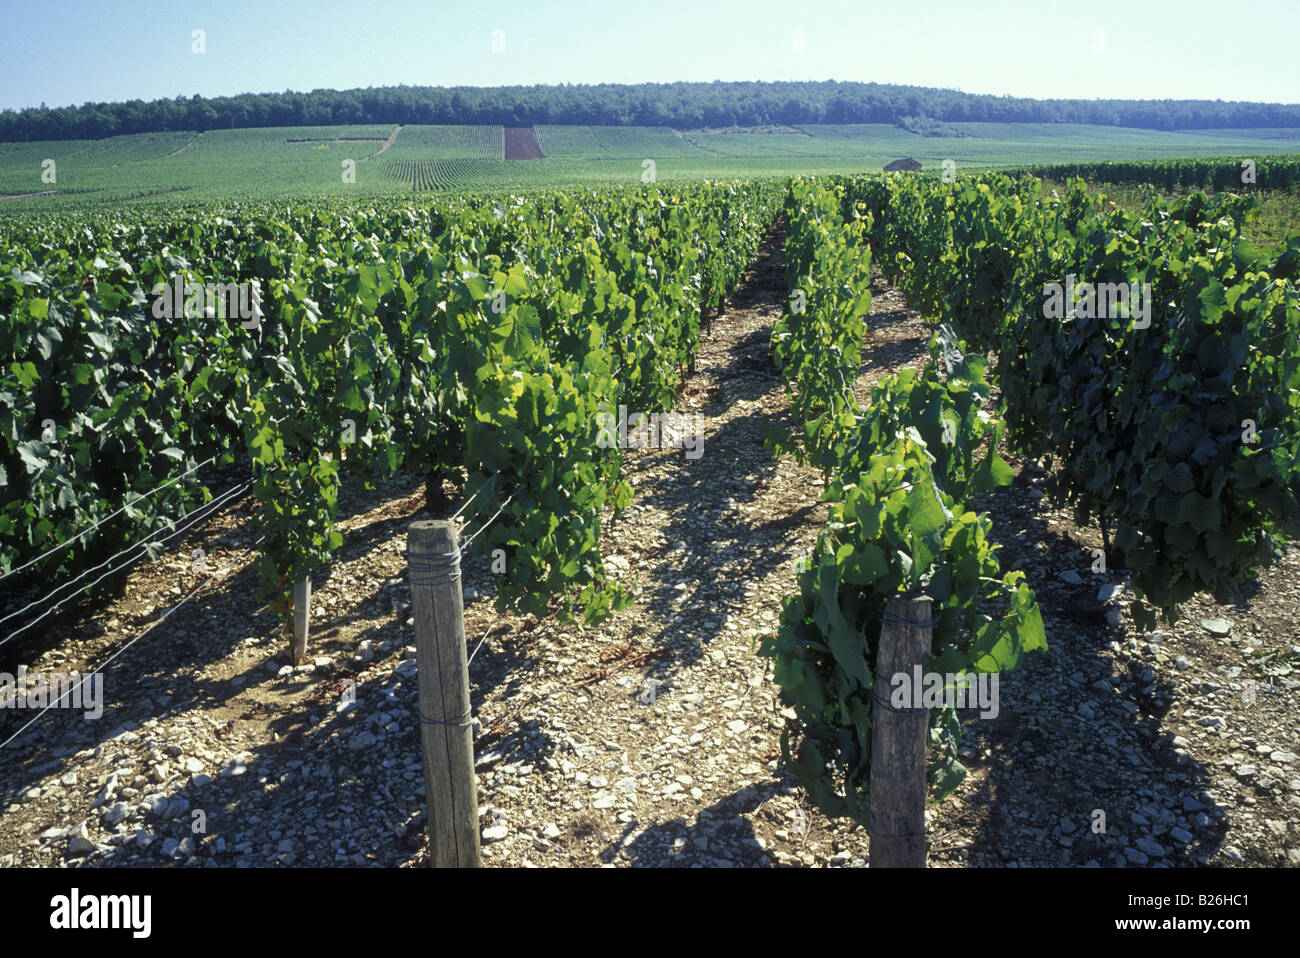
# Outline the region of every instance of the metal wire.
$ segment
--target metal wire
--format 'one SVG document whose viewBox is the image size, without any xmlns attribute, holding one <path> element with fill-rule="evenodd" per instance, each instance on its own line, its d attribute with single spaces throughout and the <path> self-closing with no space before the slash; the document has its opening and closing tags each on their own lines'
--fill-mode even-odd
<svg viewBox="0 0 1300 958">
<path fill-rule="evenodd" d="M 253 483 L 249 482 L 225 493 L 186 516 L 183 525 L 164 536 L 163 542 L 183 534 L 199 522 L 209 518 L 236 497 L 251 488 Z M 104 579 L 130 566 L 147 554 L 147 550 L 117 568 L 109 570 L 87 585 L 59 598 L 52 606 L 35 619 L 0 640 L 2 646 L 51 614 L 77 591 L 91 588 Z M 103 563 L 83 573 L 75 579 L 58 587 L 46 596 L 0 619 L 2 623 L 47 600 L 57 592 L 70 586 L 106 565 L 127 552 L 153 544 L 150 538 L 127 547 Z"/>
<path fill-rule="evenodd" d="M 519 490 L 515 490 L 502 504 L 495 514 L 479 527 L 479 529 L 465 539 L 459 548 L 462 552 L 469 547 L 473 540 L 487 528 L 499 517 L 506 507 L 513 499 Z"/>
<path fill-rule="evenodd" d="M 0 622 L 4 622 L 46 601 L 56 593 L 71 586 L 134 549 L 146 548 L 154 543 L 154 537 L 166 531 L 161 542 L 174 538 L 191 528 L 198 522 L 213 515 L 232 500 L 253 486 L 251 481 L 221 494 L 209 502 L 200 506 L 180 520 L 181 525 L 169 532 L 163 529 L 155 530 L 148 538 L 129 545 L 97 566 L 85 571 L 75 578 L 58 586 L 45 596 L 29 604 L 24 608 L 0 618 Z M 111 571 L 120 571 L 138 560 L 147 552 L 141 554 L 117 569 Z M 66 600 L 69 596 L 63 596 L 56 601 L 56 605 Z"/>
<path fill-rule="evenodd" d="M 494 619 L 489 625 L 483 634 L 475 648 L 467 660 L 467 667 L 473 660 L 484 643 L 488 635 L 497 623 L 497 619 Z"/>
<path fill-rule="evenodd" d="M 418 553 L 412 552 L 408 554 L 408 567 L 411 586 L 416 587 L 427 587 L 443 585 L 461 579 L 460 563 L 461 551 L 457 550 L 449 553 Z"/>
<path fill-rule="evenodd" d="M 473 499 L 477 497 L 480 492 L 498 475 L 499 470 L 493 472 L 491 476 L 481 484 L 475 492 L 468 497 L 450 518 L 452 520 L 458 517 L 465 509 Z"/>
<path fill-rule="evenodd" d="M 897 616 L 891 613 L 886 610 L 879 620 L 881 623 L 886 624 L 910 626 L 923 629 L 932 629 L 936 627 L 941 620 L 937 619 L 932 619 L 921 621 L 912 620 Z"/>
<path fill-rule="evenodd" d="M 420 721 L 424 724 L 449 726 L 454 727 L 468 727 L 473 724 L 471 720 L 472 710 L 467 712 L 458 720 L 449 720 L 433 719 L 419 712 Z"/>
<path fill-rule="evenodd" d="M 24 564 L 1 575 L 0 581 L 23 570 L 71 544 L 132 506 L 193 473 L 216 460 L 215 455 L 204 462 L 197 465 L 186 472 L 160 485 L 151 491 L 130 501 L 113 513 L 98 521 L 80 533 L 58 545 L 53 547 Z"/>
<path fill-rule="evenodd" d="M 926 716 L 931 710 L 923 707 L 911 708 L 900 708 L 894 707 L 890 701 L 873 692 L 873 698 L 877 704 L 886 709 L 893 714 L 908 716 Z"/>
<path fill-rule="evenodd" d="M 97 566 L 83 572 L 73 579 L 58 586 L 45 596 L 31 603 L 22 609 L 0 618 L 1 623 L 35 606 L 40 605 L 60 590 L 67 588 L 86 576 L 100 569 L 131 550 L 151 544 L 151 537 L 165 530 L 159 529 L 151 533 L 149 538 L 129 545 Z M 239 487 L 228 490 L 207 503 L 201 505 L 180 519 L 180 523 L 188 523 L 181 528 L 168 533 L 164 538 L 172 538 L 180 531 L 187 529 L 202 518 L 199 514 L 206 512 L 209 516 L 221 505 L 245 491 L 253 485 L 251 481 Z M 138 557 L 130 562 L 138 561 Z"/>
<path fill-rule="evenodd" d="M 115 652 L 93 672 L 87 673 L 77 685 L 67 691 L 54 702 L 48 705 L 0 745 L 2 749 L 34 724 L 48 711 L 77 689 L 91 677 L 98 674 L 124 652 L 163 622 L 204 588 L 223 574 L 215 573 L 206 580 L 198 585 L 186 596 L 133 639 Z M 265 534 L 231 561 L 236 562 L 264 540 Z"/>
</svg>

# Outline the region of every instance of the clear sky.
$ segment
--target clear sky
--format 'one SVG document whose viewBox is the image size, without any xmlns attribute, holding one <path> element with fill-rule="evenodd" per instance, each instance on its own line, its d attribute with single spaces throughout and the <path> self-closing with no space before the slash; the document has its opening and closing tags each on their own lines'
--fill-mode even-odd
<svg viewBox="0 0 1300 958">
<path fill-rule="evenodd" d="M 946 87 L 972 92 L 1036 97 L 1195 98 L 1300 103 L 1300 0 L 798 0 L 454 0 L 177 0 L 168 3 L 137 0 L 0 0 L 0 108 L 79 105 L 83 102 L 392 85 L 478 85 L 669 81 L 833 79 Z M 206 53 L 193 53 L 195 29 L 205 30 Z M 493 31 L 503 31 L 504 51 L 493 52 Z"/>
</svg>

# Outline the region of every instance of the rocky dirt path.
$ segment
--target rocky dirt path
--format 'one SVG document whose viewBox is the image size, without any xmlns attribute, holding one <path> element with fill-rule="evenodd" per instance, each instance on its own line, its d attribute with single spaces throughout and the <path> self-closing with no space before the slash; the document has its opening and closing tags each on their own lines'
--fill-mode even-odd
<svg viewBox="0 0 1300 958">
<path fill-rule="evenodd" d="M 519 698 L 525 699 L 511 730 L 479 756 L 485 820 L 485 858 L 504 863 L 748 866 L 774 862 L 771 828 L 788 828 L 792 814 L 812 823 L 797 790 L 777 769 L 781 707 L 750 637 L 774 629 L 783 597 L 794 585 L 794 563 L 811 545 L 824 512 L 817 473 L 774 458 L 762 447 L 765 428 L 788 427 L 788 406 L 769 356 L 768 333 L 786 298 L 780 236 L 770 238 L 744 286 L 712 323 L 677 410 L 698 416 L 706 437 L 702 456 L 689 460 L 682 450 L 631 451 L 628 473 L 637 493 L 629 513 L 608 533 L 609 560 L 639 587 L 638 603 L 604 627 L 580 633 L 544 627 L 496 645 L 480 657 L 487 694 L 478 712 L 487 728 Z M 645 656 L 644 664 L 610 673 L 629 656 Z M 754 825 L 760 815 L 769 827 L 766 839 Z"/>
<path fill-rule="evenodd" d="M 486 563 L 465 562 L 467 633 L 477 652 L 470 668 L 485 862 L 498 865 L 863 866 L 870 850 L 863 829 L 819 815 L 778 762 L 783 706 L 752 638 L 772 630 L 824 516 L 818 474 L 764 450 L 764 430 L 790 428 L 783 386 L 769 359 L 769 329 L 785 304 L 780 233 L 769 237 L 758 263 L 710 327 L 678 410 L 698 413 L 705 432 L 703 456 L 691 460 L 679 449 L 629 451 L 635 505 L 605 532 L 609 566 L 639 587 L 638 602 L 601 627 L 581 629 L 493 614 Z M 124 597 L 72 612 L 0 651 L 0 669 L 85 670 L 120 652 L 105 674 L 105 716 L 93 723 L 68 710 L 53 711 L 0 754 L 0 865 L 337 865 L 405 867 L 424 863 L 424 807 L 404 529 L 424 505 L 420 476 L 407 476 L 376 494 L 347 489 L 343 550 L 314 585 L 313 662 L 295 670 L 285 664 L 286 643 L 256 593 L 248 557 L 250 504 L 241 503 L 177 543 L 162 560 L 133 571 Z M 1288 549 L 1283 566 L 1267 571 L 1248 608 L 1192 602 L 1177 627 L 1143 637 L 1131 628 L 1120 575 L 1090 570 L 1097 537 L 1043 500 L 1036 465 L 1015 461 L 1016 486 L 985 496 L 1006 565 L 1024 569 L 1044 608 L 1051 647 L 1003 678 L 998 718 L 970 721 L 964 753 L 972 775 L 956 794 L 928 814 L 932 865 L 1296 864 L 1300 801 L 1294 664 L 1300 654 L 1300 552 Z M 898 293 L 877 280 L 858 393 L 904 365 L 920 366 L 927 330 Z M 186 599 L 197 582 L 186 558 L 200 545 L 223 579 Z M 0 742 L 30 717 L 18 710 L 0 710 Z"/>
<path fill-rule="evenodd" d="M 380 155 L 390 148 L 395 142 L 403 127 L 402 125 L 397 125 L 376 152 L 363 158 L 365 160 L 372 159 Z"/>
<path fill-rule="evenodd" d="M 167 154 L 168 157 L 177 155 L 186 150 L 197 138 L 203 136 L 202 132 L 200 132 L 195 134 L 195 136 L 186 141 L 187 142 L 177 149 Z"/>
</svg>

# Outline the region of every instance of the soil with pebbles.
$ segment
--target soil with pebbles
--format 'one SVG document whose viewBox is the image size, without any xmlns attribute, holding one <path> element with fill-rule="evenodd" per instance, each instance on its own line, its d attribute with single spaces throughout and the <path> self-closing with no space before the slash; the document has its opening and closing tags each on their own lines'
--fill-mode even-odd
<svg viewBox="0 0 1300 958">
<path fill-rule="evenodd" d="M 464 578 L 484 862 L 511 866 L 864 866 L 870 845 L 862 827 L 821 816 L 779 761 L 779 736 L 788 715 L 753 638 L 771 632 L 824 516 L 819 474 L 764 450 L 767 430 L 792 428 L 781 379 L 771 364 L 768 335 L 786 297 L 778 229 L 744 284 L 712 321 L 678 409 L 701 416 L 704 453 L 693 460 L 680 449 L 629 450 L 627 467 L 635 504 L 604 532 L 608 566 L 638 588 L 637 603 L 602 626 L 583 629 L 493 613 L 485 560 L 467 559 Z M 0 752 L 0 866 L 176 865 L 194 867 L 290 865 L 412 866 L 428 862 L 404 528 L 425 505 L 419 476 L 407 476 L 375 493 L 348 489 L 343 548 L 314 585 L 312 661 L 291 669 L 277 624 L 256 596 L 247 501 L 195 530 L 158 561 L 132 571 L 123 597 L 69 610 L 0 651 L 2 670 L 84 671 L 106 661 L 104 717 L 89 723 L 73 710 L 53 710 Z M 1092 571 L 1099 537 L 1043 498 L 1038 466 L 1009 457 L 1017 471 L 1015 486 L 984 495 L 1006 566 L 1024 569 L 1043 606 L 1050 647 L 1002 677 L 997 717 L 968 716 L 963 755 L 971 774 L 956 794 L 927 812 L 931 866 L 1300 864 L 1300 775 L 1294 669 L 1300 651 L 1300 551 L 1290 547 L 1244 605 L 1224 608 L 1197 598 L 1177 625 L 1143 636 L 1131 625 L 1121 573 Z M 925 359 L 926 326 L 878 276 L 858 389 Z M 218 580 L 204 589 L 186 557 L 200 546 Z M 31 717 L 20 709 L 0 709 L 0 742 Z"/>
</svg>

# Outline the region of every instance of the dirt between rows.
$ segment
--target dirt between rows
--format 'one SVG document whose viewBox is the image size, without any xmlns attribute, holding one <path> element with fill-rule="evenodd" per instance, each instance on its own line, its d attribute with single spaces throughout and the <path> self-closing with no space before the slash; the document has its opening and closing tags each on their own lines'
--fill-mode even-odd
<svg viewBox="0 0 1300 958">
<path fill-rule="evenodd" d="M 630 449 L 626 462 L 635 504 L 602 532 L 607 566 L 638 589 L 637 603 L 599 627 L 582 628 L 492 612 L 492 577 L 482 557 L 466 560 L 464 578 L 483 859 L 490 866 L 866 866 L 871 845 L 862 827 L 821 815 L 780 761 L 780 733 L 789 716 L 754 639 L 772 631 L 825 515 L 819 475 L 763 448 L 766 431 L 792 429 L 783 384 L 770 358 L 770 330 L 785 305 L 782 230 L 767 237 L 758 262 L 708 326 L 694 374 L 685 383 L 677 411 L 698 414 L 706 432 L 703 456 L 690 460 L 681 449 Z M 134 569 L 122 598 L 70 610 L 0 652 L 5 669 L 87 670 L 118 654 L 105 673 L 105 713 L 98 722 L 56 709 L 0 752 L 0 864 L 54 867 L 313 865 L 412 867 L 428 862 L 404 529 L 424 508 L 421 478 L 405 475 L 380 491 L 347 490 L 340 527 L 346 544 L 314 580 L 311 659 L 295 671 L 275 622 L 256 597 L 251 504 L 245 500 L 178 542 L 160 561 Z M 1143 636 L 1128 617 L 1122 574 L 1092 572 L 1096 530 L 1081 529 L 1042 495 L 1042 469 L 1010 456 L 1016 483 L 976 502 L 992 514 L 1004 568 L 1023 568 L 1043 607 L 1050 646 L 1002 677 L 997 718 L 965 717 L 967 782 L 927 814 L 931 866 L 1297 865 L 1297 708 L 1292 667 L 1300 650 L 1296 549 L 1265 574 L 1245 605 L 1224 608 L 1197 598 L 1177 625 Z M 925 357 L 926 328 L 899 293 L 877 279 L 857 391 Z M 221 579 L 198 592 L 188 556 L 199 546 Z M 0 741 L 30 716 L 0 710 Z"/>
<path fill-rule="evenodd" d="M 503 132 L 503 154 L 505 160 L 528 160 L 544 158 L 533 127 L 504 127 Z"/>
</svg>

